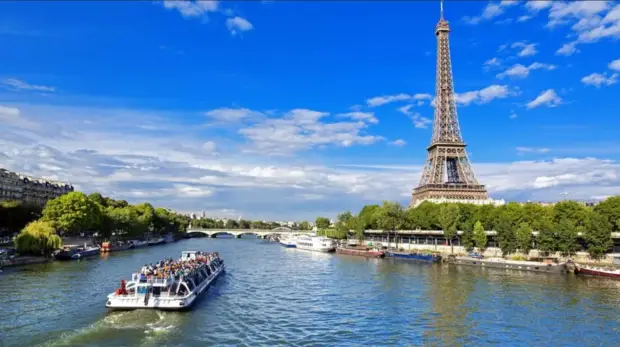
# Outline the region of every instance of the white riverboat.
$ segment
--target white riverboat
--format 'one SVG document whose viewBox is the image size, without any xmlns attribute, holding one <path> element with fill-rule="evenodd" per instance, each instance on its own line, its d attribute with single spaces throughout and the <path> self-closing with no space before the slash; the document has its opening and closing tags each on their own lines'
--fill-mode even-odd
<svg viewBox="0 0 620 347">
<path fill-rule="evenodd" d="M 155 264 L 145 265 L 140 272 L 132 274 L 131 280 L 126 282 L 122 279 L 120 287 L 114 292 L 108 295 L 106 307 L 112 309 L 128 310 L 139 309 L 182 310 L 190 308 L 201 294 L 219 275 L 225 271 L 225 265 L 218 253 L 209 253 L 197 251 L 183 251 L 179 260 L 168 259 Z"/>
<path fill-rule="evenodd" d="M 336 248 L 335 241 L 329 238 L 320 236 L 310 235 L 299 235 L 295 240 L 296 248 L 301 249 L 313 251 L 324 252 L 334 252 Z"/>
<path fill-rule="evenodd" d="M 291 233 L 289 234 L 281 237 L 279 241 L 282 246 L 289 248 L 295 248 L 296 246 L 296 240 L 299 235 L 300 234 L 295 234 Z"/>
</svg>

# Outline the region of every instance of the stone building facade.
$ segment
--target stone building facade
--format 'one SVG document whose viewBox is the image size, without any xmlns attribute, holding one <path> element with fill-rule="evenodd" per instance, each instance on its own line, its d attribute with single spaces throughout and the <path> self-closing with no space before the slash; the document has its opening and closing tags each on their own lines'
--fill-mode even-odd
<svg viewBox="0 0 620 347">
<path fill-rule="evenodd" d="M 0 201 L 18 201 L 25 204 L 30 204 L 44 206 L 47 201 L 55 198 L 61 195 L 74 191 L 73 186 L 67 183 L 35 178 L 13 172 L 0 168 Z"/>
</svg>

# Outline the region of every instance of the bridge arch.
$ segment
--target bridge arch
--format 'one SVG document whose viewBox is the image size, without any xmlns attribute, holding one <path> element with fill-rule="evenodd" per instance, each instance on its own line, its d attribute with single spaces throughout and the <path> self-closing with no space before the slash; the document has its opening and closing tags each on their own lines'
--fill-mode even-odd
<svg viewBox="0 0 620 347">
<path fill-rule="evenodd" d="M 271 230 L 273 232 L 289 232 L 293 230 L 291 228 L 280 226 L 282 227 L 277 227 Z"/>
<path fill-rule="evenodd" d="M 210 236 L 211 238 L 215 238 L 219 235 L 230 235 L 234 237 L 236 237 L 237 236 L 233 233 L 228 231 L 216 231 L 218 232 L 213 232 Z"/>
<path fill-rule="evenodd" d="M 207 237 L 211 237 L 211 233 L 207 230 L 197 229 L 189 229 L 187 230 L 187 234 L 189 234 L 196 233 L 204 235 Z"/>
<path fill-rule="evenodd" d="M 261 238 L 261 235 L 259 233 L 255 232 L 254 232 L 248 231 L 250 232 L 241 232 L 236 235 L 237 238 L 242 238 L 243 235 L 253 235 L 257 237 L 257 238 Z"/>
</svg>

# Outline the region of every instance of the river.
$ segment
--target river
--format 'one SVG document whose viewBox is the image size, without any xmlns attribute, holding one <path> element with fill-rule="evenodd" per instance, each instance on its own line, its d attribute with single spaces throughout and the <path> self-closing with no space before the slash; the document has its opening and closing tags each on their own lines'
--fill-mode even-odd
<svg viewBox="0 0 620 347">
<path fill-rule="evenodd" d="M 216 239 L 198 238 L 167 245 L 111 254 L 82 261 L 53 263 L 6 270 L 0 277 L 0 346 L 348 346 L 371 345 L 403 346 L 407 345 L 470 346 L 497 345 L 523 346 L 546 345 L 579 346 L 611 346 L 620 341 L 620 281 L 565 275 L 544 274 L 440 265 L 429 265 L 389 259 L 370 259 L 289 249 L 257 239 Z M 185 249 L 218 251 L 227 264 L 227 271 L 201 298 L 190 312 L 129 311 L 125 312 L 107 312 L 104 306 L 107 294 L 115 290 L 121 280 L 146 263 L 177 256 Z"/>
</svg>

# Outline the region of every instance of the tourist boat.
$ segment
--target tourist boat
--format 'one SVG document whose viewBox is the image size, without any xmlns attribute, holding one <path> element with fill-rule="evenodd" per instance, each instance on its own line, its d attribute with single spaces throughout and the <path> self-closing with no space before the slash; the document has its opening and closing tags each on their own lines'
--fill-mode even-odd
<svg viewBox="0 0 620 347">
<path fill-rule="evenodd" d="M 412 260 L 420 261 L 429 262 L 433 263 L 440 262 L 442 258 L 440 254 L 433 252 L 429 253 L 421 252 L 401 252 L 389 250 L 386 252 L 386 256 L 394 258 Z"/>
<path fill-rule="evenodd" d="M 148 246 L 148 242 L 147 241 L 135 240 L 129 240 L 131 241 L 127 241 L 132 245 L 132 248 L 140 248 Z"/>
<path fill-rule="evenodd" d="M 60 260 L 76 260 L 85 258 L 97 255 L 100 253 L 100 247 L 92 246 L 77 246 L 79 247 L 71 246 L 65 246 L 64 248 L 54 255 L 55 259 Z"/>
<path fill-rule="evenodd" d="M 225 271 L 225 265 L 218 253 L 209 253 L 197 251 L 182 251 L 180 259 L 176 261 L 168 260 L 160 262 L 160 267 L 153 269 L 144 269 L 140 272 L 132 274 L 131 281 L 122 281 L 120 286 L 115 292 L 107 295 L 106 308 L 123 310 L 144 309 L 173 310 L 182 310 L 189 309 L 196 301 L 200 295 L 219 275 Z M 170 272 L 162 276 L 165 267 L 176 269 L 177 274 Z M 157 271 L 157 275 L 152 274 Z"/>
<path fill-rule="evenodd" d="M 148 246 L 152 246 L 161 245 L 166 243 L 166 240 L 163 238 L 158 238 L 156 239 L 152 239 L 147 242 Z"/>
<path fill-rule="evenodd" d="M 620 269 L 611 267 L 600 267 L 584 265 L 577 265 L 575 269 L 575 274 L 581 274 L 597 276 L 609 277 L 613 278 L 620 279 Z"/>
<path fill-rule="evenodd" d="M 279 241 L 280 244 L 288 248 L 295 248 L 296 246 L 296 237 L 299 235 L 293 234 L 291 232 L 291 234 L 284 236 L 283 235 Z"/>
<path fill-rule="evenodd" d="M 306 250 L 322 252 L 331 252 L 335 251 L 336 246 L 334 240 L 326 237 L 310 235 L 301 235 L 295 238 L 295 242 L 296 248 Z"/>
<path fill-rule="evenodd" d="M 133 248 L 132 244 L 119 241 L 115 242 L 106 241 L 102 243 L 100 250 L 101 254 L 102 253 L 114 252 L 127 250 Z"/>
<path fill-rule="evenodd" d="M 448 257 L 448 261 L 453 264 L 462 265 L 474 266 L 488 268 L 495 268 L 516 270 L 540 272 L 555 273 L 563 273 L 568 272 L 568 267 L 566 262 L 558 263 L 531 261 L 524 261 L 508 260 L 501 258 L 484 258 L 484 259 L 462 256 L 454 256 L 452 255 Z"/>
<path fill-rule="evenodd" d="M 385 252 L 382 251 L 375 248 L 371 248 L 360 246 L 350 247 L 352 246 L 342 246 L 336 248 L 336 253 L 350 255 L 367 257 L 372 258 L 381 258 L 385 257 Z"/>
</svg>

